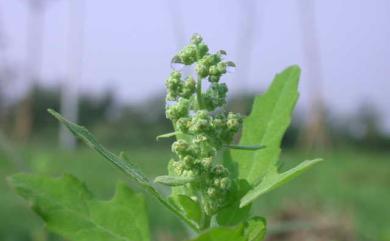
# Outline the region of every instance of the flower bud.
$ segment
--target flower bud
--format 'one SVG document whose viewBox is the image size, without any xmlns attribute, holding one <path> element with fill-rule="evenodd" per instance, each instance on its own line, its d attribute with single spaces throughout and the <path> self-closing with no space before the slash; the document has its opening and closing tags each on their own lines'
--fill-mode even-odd
<svg viewBox="0 0 390 241">
<path fill-rule="evenodd" d="M 217 192 L 215 188 L 211 187 L 210 186 L 207 190 L 207 195 L 212 198 L 217 196 Z"/>
<path fill-rule="evenodd" d="M 182 80 L 181 82 L 180 78 L 174 77 L 172 75 L 166 80 L 167 94 L 167 99 L 170 100 L 175 100 L 179 95 L 182 89 Z"/>
<path fill-rule="evenodd" d="M 194 158 L 192 156 L 188 155 L 186 155 L 183 159 L 184 165 L 189 168 L 194 164 Z"/>
<path fill-rule="evenodd" d="M 219 178 L 215 178 L 213 181 L 213 185 L 216 187 L 220 187 L 221 179 Z"/>
<path fill-rule="evenodd" d="M 205 110 L 200 110 L 196 113 L 196 117 L 200 118 L 201 119 L 208 119 L 209 117 L 209 112 Z"/>
<path fill-rule="evenodd" d="M 225 74 L 226 72 L 226 67 L 227 69 L 226 63 L 222 62 L 221 62 L 217 64 L 217 68 L 220 74 Z"/>
<path fill-rule="evenodd" d="M 180 139 L 176 141 L 172 144 L 172 151 L 179 155 L 181 155 L 185 153 L 188 149 L 189 148 L 189 144 L 184 140 L 182 139 Z"/>
<path fill-rule="evenodd" d="M 184 171 L 184 167 L 182 162 L 178 161 L 174 161 L 172 165 L 175 173 L 178 175 L 182 175 L 183 171 Z"/>
<path fill-rule="evenodd" d="M 177 71 L 173 71 L 170 76 L 175 79 L 181 79 L 181 73 Z"/>
<path fill-rule="evenodd" d="M 219 71 L 216 65 L 211 65 L 213 66 L 210 66 L 209 70 L 209 74 L 212 75 L 219 75 Z"/>
<path fill-rule="evenodd" d="M 202 58 L 208 53 L 209 49 L 207 45 L 203 43 L 199 43 L 197 46 L 199 59 L 200 58 Z"/>
<path fill-rule="evenodd" d="M 191 120 L 192 119 L 187 117 L 183 117 L 179 119 L 178 119 L 176 123 L 176 125 L 177 129 L 184 133 L 188 132 L 189 125 Z"/>
<path fill-rule="evenodd" d="M 202 41 L 203 40 L 200 34 L 196 33 L 194 34 L 193 34 L 191 38 L 191 42 L 194 44 L 200 44 Z"/>
<path fill-rule="evenodd" d="M 235 114 L 230 112 L 228 115 L 228 119 L 226 123 L 230 131 L 234 132 L 238 131 L 242 123 L 242 119 L 240 115 L 239 114 Z"/>
<path fill-rule="evenodd" d="M 210 157 L 206 158 L 204 158 L 201 160 L 201 164 L 202 166 L 205 170 L 209 170 L 211 168 L 212 164 L 212 158 Z"/>
<path fill-rule="evenodd" d="M 224 83 L 212 83 L 211 87 L 210 87 L 204 95 L 204 101 L 207 108 L 207 109 L 212 110 L 225 104 L 226 102 L 226 94 L 228 90 L 226 84 Z"/>
<path fill-rule="evenodd" d="M 215 83 L 219 81 L 220 80 L 220 76 L 218 75 L 210 75 L 208 79 L 210 82 Z"/>
<path fill-rule="evenodd" d="M 224 128 L 226 123 L 225 122 L 225 118 L 223 116 L 219 115 L 220 116 L 216 116 L 213 120 L 212 123 L 213 127 L 218 128 L 216 129 Z"/>
<path fill-rule="evenodd" d="M 223 177 L 225 178 L 220 179 L 220 183 L 219 184 L 221 185 L 219 185 L 222 190 L 229 190 L 231 186 L 231 180 L 227 177 Z"/>
<path fill-rule="evenodd" d="M 210 119 L 208 111 L 204 110 L 201 110 L 197 112 L 193 118 L 190 125 L 190 131 L 194 133 L 197 133 L 207 131 L 210 127 L 211 126 Z"/>
<path fill-rule="evenodd" d="M 193 138 L 193 142 L 196 144 L 203 143 L 201 142 L 206 142 L 208 140 L 207 136 L 200 134 L 201 135 L 197 135 Z"/>
<path fill-rule="evenodd" d="M 201 78 L 205 78 L 208 74 L 208 70 L 207 66 L 202 64 L 198 63 L 195 68 L 195 70 L 199 76 Z"/>
<path fill-rule="evenodd" d="M 185 65 L 190 65 L 194 63 L 197 59 L 197 49 L 195 45 L 191 44 L 189 45 L 183 49 L 182 49 L 178 55 L 178 56 Z"/>
<path fill-rule="evenodd" d="M 220 164 L 216 164 L 218 165 L 215 165 L 212 171 L 215 176 L 217 176 L 224 177 L 229 175 L 229 173 L 227 169 L 222 165 Z"/>
<path fill-rule="evenodd" d="M 199 157 L 201 152 L 200 147 L 197 145 L 190 145 L 189 149 L 188 150 L 188 154 L 189 154 L 194 157 Z"/>
<path fill-rule="evenodd" d="M 196 83 L 192 76 L 189 76 L 184 83 L 181 90 L 181 96 L 185 98 L 189 98 L 195 93 L 196 87 Z"/>
<path fill-rule="evenodd" d="M 190 102 L 189 100 L 183 98 L 179 98 L 178 102 L 174 105 L 170 106 L 167 107 L 166 114 L 167 118 L 171 119 L 172 120 L 176 120 L 182 117 L 186 117 L 188 115 L 188 111 Z"/>
<path fill-rule="evenodd" d="M 217 51 L 217 54 L 221 56 L 223 56 L 227 55 L 227 52 L 224 50 L 221 50 Z"/>
</svg>

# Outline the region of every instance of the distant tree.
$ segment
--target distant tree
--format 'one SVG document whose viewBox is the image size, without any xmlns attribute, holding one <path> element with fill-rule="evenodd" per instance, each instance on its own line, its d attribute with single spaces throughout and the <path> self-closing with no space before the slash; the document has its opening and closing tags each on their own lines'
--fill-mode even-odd
<svg viewBox="0 0 390 241">
<path fill-rule="evenodd" d="M 27 45 L 27 49 L 25 67 L 26 68 L 23 72 L 25 76 L 23 77 L 24 83 L 27 87 L 28 90 L 41 78 L 40 73 L 42 61 L 43 36 L 44 30 L 44 13 L 46 0 L 27 0 L 28 10 L 28 18 L 26 32 L 27 30 L 27 37 L 26 41 Z M 30 91 L 29 90 L 24 99 L 18 104 L 20 104 L 17 108 L 17 117 L 15 121 L 15 136 L 20 141 L 26 141 L 29 139 L 32 129 L 33 123 L 32 100 Z"/>
<path fill-rule="evenodd" d="M 7 111 L 6 104 L 7 100 L 6 99 L 7 94 L 6 92 L 10 84 L 14 78 L 15 74 L 14 70 L 9 61 L 7 51 L 7 44 L 6 35 L 3 28 L 2 12 L 0 7 L 0 129 L 5 128 L 6 122 Z"/>
<path fill-rule="evenodd" d="M 78 99 L 79 95 L 77 82 L 78 84 L 82 80 L 83 54 L 84 16 L 84 0 L 78 1 L 69 1 L 69 20 L 68 63 L 68 74 L 62 86 L 61 97 L 61 112 L 64 116 L 66 118 L 74 122 L 78 122 L 79 108 L 78 103 L 79 103 Z M 76 139 L 61 125 L 59 136 L 60 143 L 63 148 L 72 149 L 76 147 Z"/>
</svg>

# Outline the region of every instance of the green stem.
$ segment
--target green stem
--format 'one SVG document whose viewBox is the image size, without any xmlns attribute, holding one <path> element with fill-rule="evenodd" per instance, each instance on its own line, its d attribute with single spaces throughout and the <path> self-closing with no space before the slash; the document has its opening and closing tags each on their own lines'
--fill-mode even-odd
<svg viewBox="0 0 390 241">
<path fill-rule="evenodd" d="M 198 75 L 197 82 L 196 90 L 198 105 L 199 109 L 203 109 L 203 105 L 202 92 L 202 80 Z"/>
<path fill-rule="evenodd" d="M 206 214 L 204 214 L 202 222 L 200 229 L 200 230 L 204 230 L 210 228 L 211 220 L 211 216 L 210 216 Z"/>
<path fill-rule="evenodd" d="M 224 147 L 232 149 L 245 150 L 257 150 L 265 148 L 265 146 L 263 145 L 255 145 L 251 146 L 235 145 L 224 145 Z"/>
</svg>

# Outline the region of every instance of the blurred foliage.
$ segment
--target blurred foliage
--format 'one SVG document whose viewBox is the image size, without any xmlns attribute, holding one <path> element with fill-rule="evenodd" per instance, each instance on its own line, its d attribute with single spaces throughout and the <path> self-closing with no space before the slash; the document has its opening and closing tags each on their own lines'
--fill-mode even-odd
<svg viewBox="0 0 390 241">
<path fill-rule="evenodd" d="M 353 227 L 352 232 L 357 238 L 351 240 L 378 241 L 390 241 L 389 210 L 385 208 L 390 201 L 390 195 L 388 191 L 390 162 L 388 161 L 390 141 L 389 137 L 383 134 L 380 127 L 381 114 L 368 104 L 361 107 L 357 113 L 343 120 L 335 119 L 331 112 L 327 113 L 326 129 L 332 141 L 331 147 L 322 154 L 314 153 L 329 161 L 280 190 L 270 193 L 256 205 L 257 214 L 271 217 L 275 240 L 282 240 L 283 235 L 292 236 L 296 230 L 314 230 L 306 223 L 299 223 L 300 216 L 304 222 L 308 217 L 311 223 L 322 225 L 323 217 L 329 217 L 328 223 L 337 223 L 343 220 Z M 70 172 L 87 183 L 89 187 L 103 199 L 112 196 L 116 181 L 124 177 L 93 153 L 83 148 L 78 149 L 74 152 L 67 152 L 55 148 L 58 132 L 58 124 L 46 111 L 47 107 L 59 110 L 59 90 L 42 88 L 37 86 L 34 90 L 33 132 L 30 143 L 24 145 L 14 142 L 12 138 L 5 140 L 10 149 L 0 145 L 0 229 L 0 241 L 31 240 L 40 241 L 60 239 L 44 230 L 40 220 L 8 186 L 4 177 L 20 171 L 30 171 L 43 174 L 57 176 Z M 134 105 L 122 105 L 116 102 L 111 92 L 101 97 L 96 97 L 84 95 L 80 97 L 80 123 L 93 131 L 101 142 L 118 151 L 129 148 L 130 157 L 135 161 L 153 178 L 166 172 L 165 167 L 170 157 L 168 146 L 171 140 L 156 141 L 154 137 L 171 129 L 164 115 L 164 100 L 162 95 Z M 151 228 L 154 232 L 153 240 L 181 240 L 186 234 L 178 220 L 148 198 L 149 214 L 156 218 L 151 219 Z M 303 156 L 308 157 L 307 150 L 291 149 L 297 144 L 303 125 L 302 115 L 299 110 L 282 144 L 290 150 L 283 157 L 285 168 L 295 165 L 294 160 L 301 160 Z M 249 115 L 253 94 L 232 97 L 229 101 L 229 109 Z M 2 132 L 11 137 L 17 103 L 7 106 Z M 291 216 L 291 205 L 296 209 L 300 205 L 306 206 L 290 219 L 286 219 L 286 212 Z M 311 207 L 316 213 L 303 213 Z M 350 240 L 336 237 L 331 240 Z M 335 234 L 341 230 L 330 229 Z M 301 193 L 296 190 L 307 190 Z M 168 191 L 161 187 L 162 192 Z"/>
<path fill-rule="evenodd" d="M 108 92 L 98 97 L 83 94 L 79 98 L 79 123 L 92 130 L 101 141 L 112 146 L 133 146 L 156 145 L 155 137 L 170 130 L 170 123 L 166 120 L 164 112 L 164 99 L 163 94 L 154 97 L 140 103 L 126 105 L 117 103 L 112 92 Z M 330 138 L 332 146 L 343 145 L 353 145 L 364 148 L 377 149 L 385 149 L 390 147 L 390 137 L 384 134 L 381 129 L 381 113 L 368 103 L 364 103 L 355 114 L 348 116 L 343 119 L 336 119 L 329 110 L 326 115 L 325 128 Z M 60 110 L 60 90 L 44 88 L 40 86 L 35 86 L 32 91 L 33 112 L 33 126 L 32 135 L 33 139 L 44 142 L 49 139 L 53 140 L 57 138 L 58 124 L 47 113 L 47 107 L 56 110 Z M 306 124 L 299 110 L 295 117 L 283 140 L 283 147 L 295 147 Z M 228 109 L 245 115 L 249 114 L 254 94 L 249 93 L 241 95 L 236 95 L 228 100 Z M 8 135 L 12 136 L 13 125 L 16 117 L 15 113 L 19 103 L 14 103 L 1 113 L 8 113 L 3 118 L 3 125 Z M 167 144 L 167 140 L 161 142 Z"/>
<path fill-rule="evenodd" d="M 313 172 L 302 176 L 302 180 L 297 180 L 279 190 L 269 193 L 255 205 L 256 214 L 271 218 L 271 237 L 282 237 L 281 234 L 291 234 L 304 231 L 328 230 L 331 234 L 339 225 L 352 226 L 351 230 L 338 230 L 341 234 L 331 240 L 347 241 L 351 239 L 338 239 L 344 235 L 352 235 L 358 237 L 351 240 L 382 241 L 389 240 L 390 223 L 388 218 L 390 214 L 388 209 L 383 209 L 390 201 L 390 194 L 388 190 L 389 177 L 388 172 L 390 165 L 388 161 L 389 152 L 380 152 L 346 148 L 339 148 L 331 152 L 325 152 L 321 154 L 327 161 L 319 168 L 314 168 Z M 88 149 L 81 148 L 75 152 L 67 152 L 42 145 L 35 145 L 20 150 L 19 154 L 25 160 L 21 170 L 52 176 L 60 176 L 64 173 L 71 173 L 86 183 L 99 198 L 111 198 L 117 180 L 126 180 L 122 174 Z M 3 178 L 0 182 L 0 217 L 9 217 L 0 219 L 0 240 L 6 241 L 23 240 L 56 240 L 55 236 L 46 233 L 41 221 L 9 187 Z M 175 216 L 160 207 L 151 197 L 147 196 L 151 226 L 154 236 L 153 240 L 162 240 L 161 237 L 175 237 L 168 240 L 182 240 L 187 234 Z M 128 150 L 130 156 L 151 178 L 166 172 L 165 167 L 170 157 L 170 153 L 167 148 L 146 147 Z M 8 156 L 0 151 L 0 176 L 6 177 L 20 170 Z M 299 151 L 288 151 L 282 158 L 284 164 L 282 168 L 286 169 L 297 164 L 296 160 L 312 155 Z M 168 192 L 165 187 L 160 186 L 162 192 Z M 286 218 L 286 212 L 290 213 L 290 218 Z M 134 189 L 138 188 L 130 182 Z M 304 188 L 305 192 L 298 191 Z M 326 217 L 328 222 L 323 223 Z"/>
</svg>

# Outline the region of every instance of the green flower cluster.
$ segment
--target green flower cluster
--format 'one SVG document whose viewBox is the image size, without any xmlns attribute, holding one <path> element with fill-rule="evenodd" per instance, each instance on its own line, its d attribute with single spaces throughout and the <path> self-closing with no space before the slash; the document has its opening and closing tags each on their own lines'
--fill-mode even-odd
<svg viewBox="0 0 390 241">
<path fill-rule="evenodd" d="M 167 80 L 166 83 L 167 91 L 168 91 L 166 99 L 170 101 L 173 101 L 180 97 L 183 98 L 187 99 L 191 97 L 195 92 L 196 87 L 196 83 L 192 76 L 188 76 L 186 80 L 184 81 L 181 80 L 182 76 L 180 72 L 176 71 L 173 71 L 170 76 Z"/>
<path fill-rule="evenodd" d="M 176 176 L 193 177 L 195 181 L 185 185 L 186 193 L 201 203 L 206 215 L 212 215 L 226 204 L 226 196 L 231 189 L 232 183 L 228 169 L 218 162 L 217 158 L 223 147 L 229 145 L 240 128 L 243 120 L 239 114 L 225 112 L 222 107 L 226 104 L 226 95 L 228 91 L 226 84 L 219 82 L 221 76 L 227 72 L 227 67 L 235 65 L 231 62 L 222 62 L 222 56 L 226 55 L 225 51 L 220 51 L 214 54 L 209 54 L 207 46 L 198 34 L 192 37 L 191 43 L 182 50 L 172 59 L 176 63 L 181 63 L 185 65 L 191 65 L 195 64 L 196 80 L 190 75 L 186 78 L 179 72 L 174 70 L 166 81 L 167 93 L 166 100 L 167 100 L 166 115 L 173 123 L 176 132 L 177 140 L 172 145 L 172 151 L 178 156 L 177 160 L 172 160 L 171 166 Z M 208 88 L 204 93 L 202 89 L 202 80 L 207 78 L 210 83 Z"/>
</svg>

